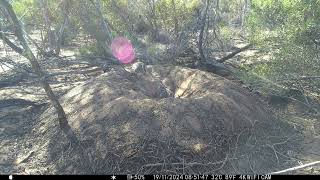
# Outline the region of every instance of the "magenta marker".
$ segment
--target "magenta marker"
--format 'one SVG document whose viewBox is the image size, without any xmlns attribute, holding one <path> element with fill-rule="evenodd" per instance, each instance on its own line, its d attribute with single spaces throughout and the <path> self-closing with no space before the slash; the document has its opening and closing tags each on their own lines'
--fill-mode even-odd
<svg viewBox="0 0 320 180">
<path fill-rule="evenodd" d="M 134 49 L 131 43 L 127 38 L 123 37 L 117 37 L 113 39 L 111 45 L 111 49 L 114 56 L 115 57 L 122 63 L 124 64 L 128 64 L 132 62 L 134 62 L 133 61 L 135 57 Z"/>
</svg>

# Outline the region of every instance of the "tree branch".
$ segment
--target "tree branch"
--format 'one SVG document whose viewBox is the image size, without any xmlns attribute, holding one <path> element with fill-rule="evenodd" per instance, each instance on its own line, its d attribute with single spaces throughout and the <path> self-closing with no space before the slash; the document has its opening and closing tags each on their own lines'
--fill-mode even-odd
<svg viewBox="0 0 320 180">
<path fill-rule="evenodd" d="M 222 63 L 238 54 L 239 53 L 246 50 L 252 46 L 252 44 L 250 44 L 245 46 L 241 48 L 240 48 L 237 50 L 224 57 L 217 60 L 218 62 Z"/>
<path fill-rule="evenodd" d="M 24 53 L 23 52 L 23 49 L 17 46 L 6 37 L 2 31 L 0 31 L 0 38 L 8 45 L 15 51 L 20 54 Z"/>
</svg>

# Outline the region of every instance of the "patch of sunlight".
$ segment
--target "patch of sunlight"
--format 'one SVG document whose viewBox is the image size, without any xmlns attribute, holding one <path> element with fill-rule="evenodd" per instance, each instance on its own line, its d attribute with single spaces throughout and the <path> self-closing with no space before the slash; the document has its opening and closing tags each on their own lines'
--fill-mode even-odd
<svg viewBox="0 0 320 180">
<path fill-rule="evenodd" d="M 15 165 L 18 165 L 22 163 L 27 161 L 30 157 L 34 155 L 34 151 L 31 151 L 26 154 L 18 155 L 18 157 L 14 162 Z"/>
<path fill-rule="evenodd" d="M 129 122 L 127 124 L 126 122 L 123 126 L 123 131 L 128 132 L 130 131 L 131 125 Z"/>
<path fill-rule="evenodd" d="M 260 58 L 264 61 L 270 61 L 271 59 L 271 55 L 265 55 Z"/>
<path fill-rule="evenodd" d="M 193 148 L 196 152 L 200 152 L 204 147 L 204 144 L 200 143 L 198 143 L 194 145 Z"/>
<path fill-rule="evenodd" d="M 158 49 L 162 51 L 164 51 L 165 50 L 167 46 L 163 44 L 158 43 L 157 46 Z"/>
<path fill-rule="evenodd" d="M 297 116 L 293 116 L 290 118 L 290 122 L 293 122 L 306 127 L 309 126 L 313 126 L 317 121 L 317 119 L 315 118 L 299 117 Z"/>
<path fill-rule="evenodd" d="M 5 64 L 5 65 L 0 64 L 1 68 L 0 66 L 0 73 L 2 73 L 10 70 L 14 68 L 14 66 L 9 64 Z"/>
<path fill-rule="evenodd" d="M 258 54 L 258 50 L 249 50 L 251 49 L 241 52 L 241 55 L 244 57 L 250 57 L 256 55 L 257 52 Z"/>
<path fill-rule="evenodd" d="M 175 97 L 182 97 L 180 96 L 184 95 L 185 91 L 187 91 L 187 90 L 192 88 L 190 86 L 196 75 L 197 74 L 193 74 L 184 81 L 181 84 L 177 89 L 175 95 Z"/>
<path fill-rule="evenodd" d="M 61 55 L 70 57 L 70 59 L 75 59 L 76 52 L 74 50 L 62 49 L 61 50 Z"/>
</svg>

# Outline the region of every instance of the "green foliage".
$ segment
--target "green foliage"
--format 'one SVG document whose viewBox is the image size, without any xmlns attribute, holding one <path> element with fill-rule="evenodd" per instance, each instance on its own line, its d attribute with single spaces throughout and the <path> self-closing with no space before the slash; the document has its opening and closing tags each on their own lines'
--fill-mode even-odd
<svg viewBox="0 0 320 180">
<path fill-rule="evenodd" d="M 29 23 L 34 23 L 39 22 L 40 17 L 37 10 L 37 7 L 34 1 L 32 0 L 15 0 L 17 1 L 13 1 L 12 6 L 18 18 L 23 22 L 28 24 Z"/>
<path fill-rule="evenodd" d="M 250 31 L 250 41 L 262 49 L 269 48 L 273 57 L 268 65 L 260 65 L 251 70 L 259 76 L 282 82 L 283 79 L 304 76 L 312 76 L 319 75 L 320 70 L 319 59 L 320 52 L 314 42 L 320 40 L 320 0 L 252 0 L 252 10 L 248 18 L 247 25 Z M 315 83 L 311 83 L 314 87 L 311 89 L 320 89 L 319 82 Z"/>
<path fill-rule="evenodd" d="M 304 1 L 306 0 L 285 0 L 281 1 L 275 0 L 252 0 L 252 10 L 250 15 L 248 19 L 249 25 L 254 34 L 259 33 L 265 29 L 276 32 L 277 36 L 280 36 L 288 41 L 294 41 L 298 39 L 304 38 L 304 41 L 308 40 L 306 35 L 316 31 L 315 30 L 319 28 L 317 24 L 319 24 L 320 20 L 320 1 L 316 0 Z M 301 44 L 301 41 L 296 42 Z"/>
<path fill-rule="evenodd" d="M 132 44 L 133 44 L 134 48 L 137 48 L 135 49 L 143 47 L 144 45 L 137 37 L 133 35 L 128 32 L 125 32 L 124 35 L 127 39 L 129 39 Z M 117 36 L 112 36 L 115 37 Z"/>
<path fill-rule="evenodd" d="M 266 63 L 264 64 L 260 64 L 254 67 L 252 71 L 256 73 L 257 74 L 258 74 L 263 77 L 268 77 L 270 75 L 271 71 L 271 67 L 267 64 Z"/>
<path fill-rule="evenodd" d="M 259 91 L 263 94 L 269 94 L 271 91 L 274 92 L 280 93 L 283 89 L 284 87 L 277 84 L 270 80 L 264 76 L 260 74 L 259 75 L 260 68 L 253 69 L 247 65 L 242 65 L 239 70 L 237 70 L 233 73 L 235 73 L 235 76 L 239 77 L 244 83 L 245 84 L 249 86 L 255 90 L 259 89 Z M 270 71 L 266 69 L 271 69 L 266 66 L 264 70 L 261 71 Z"/>
<path fill-rule="evenodd" d="M 83 56 L 94 55 L 101 55 L 103 54 L 103 50 L 98 48 L 98 46 L 94 44 L 86 44 L 88 45 L 84 45 L 79 48 L 79 55 Z"/>
<path fill-rule="evenodd" d="M 29 8 L 34 6 L 33 0 L 16 0 L 18 1 L 13 1 L 13 2 L 12 6 L 14 10 L 18 17 L 23 15 L 23 14 L 27 13 L 28 14 L 25 14 L 30 16 L 32 11 L 28 10 Z"/>
<path fill-rule="evenodd" d="M 231 29 L 226 26 L 222 26 L 221 25 L 220 30 L 221 39 L 230 39 L 228 38 L 232 37 L 233 32 L 232 31 Z"/>
<path fill-rule="evenodd" d="M 199 7 L 200 4 L 198 0 L 158 0 L 156 4 L 156 12 L 158 15 L 157 19 L 161 25 L 161 28 L 165 29 L 169 31 L 173 30 L 175 26 L 175 18 L 177 19 L 178 24 L 177 30 L 179 31 L 183 25 L 187 24 L 190 22 L 191 18 L 194 13 L 195 9 Z M 173 2 L 174 4 L 176 6 L 173 6 Z"/>
</svg>

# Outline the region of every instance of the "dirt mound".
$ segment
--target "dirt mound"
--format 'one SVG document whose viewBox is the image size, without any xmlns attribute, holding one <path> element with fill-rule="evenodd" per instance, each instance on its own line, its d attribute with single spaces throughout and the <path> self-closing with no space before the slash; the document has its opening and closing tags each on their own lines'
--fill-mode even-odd
<svg viewBox="0 0 320 180">
<path fill-rule="evenodd" d="M 191 69 L 178 67 L 146 66 L 146 73 L 129 73 L 120 68 L 114 69 L 71 90 L 60 99 L 69 119 L 69 123 L 83 144 L 87 153 L 90 157 L 90 162 L 85 162 L 92 168 L 85 170 L 80 168 L 78 156 L 70 153 L 70 146 L 65 139 L 60 137 L 61 133 L 58 128 L 52 107 L 43 114 L 42 119 L 43 124 L 38 126 L 41 138 L 49 138 L 51 142 L 43 143 L 41 147 L 46 147 L 47 152 L 39 152 L 38 158 L 47 158 L 46 164 L 59 164 L 54 171 L 51 166 L 51 173 L 96 173 L 100 174 L 119 173 L 204 173 L 216 172 L 224 167 L 222 172 L 231 173 L 252 172 L 246 162 L 241 160 L 230 166 L 233 170 L 225 167 L 228 161 L 238 159 L 233 157 L 247 151 L 247 147 L 241 149 L 240 144 L 250 144 L 251 148 L 259 143 L 251 142 L 253 135 L 258 135 L 254 139 L 266 139 L 265 132 L 275 136 L 284 131 L 279 128 L 283 125 L 266 111 L 261 102 L 253 95 L 225 78 L 213 74 Z M 262 167 L 255 172 L 265 172 L 274 166 L 271 161 L 267 169 Z M 259 167 L 264 161 L 257 160 L 255 166 Z M 253 128 L 259 130 L 258 134 L 252 133 Z M 57 155 L 61 151 L 65 154 Z M 235 171 L 235 165 L 239 170 Z M 253 152 L 258 156 L 258 152 Z M 270 156 L 270 151 L 266 156 Z"/>
</svg>

